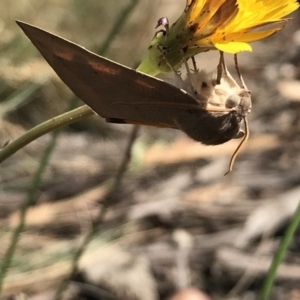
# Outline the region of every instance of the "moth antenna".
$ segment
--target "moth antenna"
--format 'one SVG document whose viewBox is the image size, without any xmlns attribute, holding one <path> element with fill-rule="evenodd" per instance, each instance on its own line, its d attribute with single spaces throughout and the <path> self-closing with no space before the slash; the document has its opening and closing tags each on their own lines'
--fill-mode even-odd
<svg viewBox="0 0 300 300">
<path fill-rule="evenodd" d="M 177 80 L 177 83 L 175 84 L 178 88 L 182 88 L 185 87 L 185 83 L 181 76 L 181 75 L 180 71 L 175 70 L 175 69 L 169 62 L 165 55 L 165 53 L 161 45 L 157 45 L 158 50 L 161 52 L 163 58 L 170 69 L 172 70 L 176 80 Z M 190 85 L 191 87 L 190 87 L 192 91 L 193 91 L 191 84 Z"/>
<path fill-rule="evenodd" d="M 237 54 L 234 54 L 234 58 L 235 66 L 238 76 L 242 85 L 242 88 L 247 89 L 246 85 L 239 69 L 238 61 L 237 56 Z"/>
<path fill-rule="evenodd" d="M 223 68 L 225 63 L 224 60 L 224 55 L 223 51 L 219 51 L 220 53 L 220 57 L 219 62 L 217 66 L 217 76 L 216 83 L 219 85 L 221 82 L 221 80 L 223 72 Z"/>
<path fill-rule="evenodd" d="M 245 132 L 244 136 L 242 140 L 234 152 L 232 156 L 229 164 L 229 168 L 227 172 L 224 175 L 224 176 L 231 172 L 232 171 L 235 160 L 243 145 L 248 139 L 249 137 L 249 127 L 248 122 L 246 117 L 243 117 L 244 124 L 245 128 Z"/>
</svg>

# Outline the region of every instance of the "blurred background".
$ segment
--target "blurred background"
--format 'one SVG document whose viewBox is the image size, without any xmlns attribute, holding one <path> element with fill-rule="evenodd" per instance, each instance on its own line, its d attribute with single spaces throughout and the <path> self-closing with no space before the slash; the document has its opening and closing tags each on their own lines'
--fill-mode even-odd
<svg viewBox="0 0 300 300">
<path fill-rule="evenodd" d="M 120 187 L 115 194 L 92 241 L 80 259 L 79 266 L 64 294 L 64 299 L 172 299 L 185 300 L 197 291 L 199 299 L 241 299 L 256 299 L 273 256 L 288 222 L 300 200 L 300 29 L 299 10 L 282 31 L 260 42 L 253 43 L 253 52 L 239 54 L 240 68 L 248 87 L 252 91 L 253 110 L 249 117 L 250 139 L 236 161 L 233 172 L 224 177 L 231 156 L 240 141 L 234 140 L 220 146 L 208 147 L 191 140 L 181 132 L 170 129 L 142 128 L 132 150 L 131 162 Z M 90 232 L 101 211 L 101 204 L 123 158 L 132 126 L 106 124 L 100 117 L 94 116 L 63 129 L 57 134 L 48 134 L 27 146 L 2 163 L 0 167 L 0 264 L 11 242 L 12 234 L 19 223 L 20 207 L 32 196 L 34 205 L 27 211 L 24 228 L 3 285 L 2 299 L 19 299 L 24 296 L 33 299 L 52 299 L 62 281 L 70 272 L 71 260 L 84 235 Z M 0 0 L 0 147 L 14 140 L 32 127 L 81 103 L 59 79 L 16 24 L 15 19 L 32 24 L 77 43 L 88 49 L 134 69 L 143 58 L 160 17 L 167 16 L 172 24 L 180 15 L 185 5 L 185 1 L 157 0 L 148 1 L 54 0 Z M 281 269 L 271 299 L 300 299 L 300 230 L 293 240 Z M 197 56 L 198 67 L 210 70 L 215 69 L 219 53 L 211 51 Z M 48 148 L 51 147 L 50 159 L 37 186 L 34 177 Z M 232 70 L 233 57 L 227 54 L 226 61 Z M 184 294 L 175 292 L 188 287 L 195 287 Z"/>
</svg>

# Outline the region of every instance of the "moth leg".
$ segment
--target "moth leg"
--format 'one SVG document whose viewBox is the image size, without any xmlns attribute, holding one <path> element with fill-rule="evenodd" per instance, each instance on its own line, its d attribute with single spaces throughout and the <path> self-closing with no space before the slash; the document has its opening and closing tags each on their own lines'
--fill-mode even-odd
<svg viewBox="0 0 300 300">
<path fill-rule="evenodd" d="M 221 79 L 223 74 L 224 64 L 225 66 L 224 55 L 223 51 L 219 51 L 220 53 L 220 57 L 219 62 L 217 66 L 217 75 L 216 84 L 219 85 L 221 83 Z M 226 75 L 227 70 L 228 69 L 224 70 Z"/>
<path fill-rule="evenodd" d="M 222 62 L 224 74 L 224 76 L 228 76 L 229 72 L 227 68 L 226 61 L 225 63 L 224 52 L 222 55 Z"/>
<path fill-rule="evenodd" d="M 158 45 L 157 47 L 160 52 L 161 52 L 162 56 L 169 68 L 173 71 L 174 75 L 179 81 L 183 83 L 183 78 L 182 80 L 180 71 L 175 70 L 175 69 L 169 62 L 165 55 L 165 53 L 161 45 Z"/>
<path fill-rule="evenodd" d="M 182 79 L 181 74 L 179 71 L 175 70 L 175 69 L 169 62 L 165 55 L 164 49 L 159 45 L 157 46 L 162 55 L 162 56 L 166 63 L 173 72 L 176 80 L 177 80 L 175 86 L 176 86 L 185 90 L 192 95 L 196 94 L 196 92 L 191 83 L 190 76 L 188 75 L 192 73 L 189 72 L 187 75 L 189 80 L 187 82 Z M 183 56 L 182 60 L 187 64 L 183 54 L 182 58 Z M 187 70 L 189 71 L 188 69 L 188 65 L 186 65 Z"/>
<path fill-rule="evenodd" d="M 234 54 L 234 58 L 235 66 L 238 76 L 242 85 L 242 89 L 243 88 L 247 90 L 247 88 L 242 76 L 240 72 L 238 63 L 237 54 Z"/>
<path fill-rule="evenodd" d="M 189 77 L 191 73 L 190 70 L 188 63 L 184 55 L 184 52 L 182 48 L 180 48 L 180 53 L 182 56 L 182 60 L 185 66 L 187 72 L 187 76 Z"/>
<path fill-rule="evenodd" d="M 191 58 L 193 66 L 193 69 L 194 73 L 198 73 L 199 71 L 198 67 L 197 69 L 196 59 L 195 61 L 195 56 L 192 56 Z"/>
<path fill-rule="evenodd" d="M 222 64 L 224 73 L 222 77 L 220 78 L 222 78 L 232 87 L 236 87 L 240 88 L 240 87 L 233 77 L 232 77 L 227 68 L 226 62 L 225 61 L 224 56 L 223 56 L 222 60 L 220 56 L 220 61 L 218 66 L 220 69 L 219 65 Z"/>
<path fill-rule="evenodd" d="M 187 74 L 187 78 L 186 82 L 188 85 L 188 87 L 186 88 L 189 93 L 194 96 L 197 95 L 197 91 L 192 84 L 192 82 L 191 78 L 193 74 L 191 72 L 187 61 L 184 55 L 184 52 L 182 48 L 180 48 L 180 52 L 182 56 L 182 60 L 185 66 Z M 199 73 L 198 72 L 195 60 L 193 60 L 193 65 L 195 73 Z"/>
</svg>

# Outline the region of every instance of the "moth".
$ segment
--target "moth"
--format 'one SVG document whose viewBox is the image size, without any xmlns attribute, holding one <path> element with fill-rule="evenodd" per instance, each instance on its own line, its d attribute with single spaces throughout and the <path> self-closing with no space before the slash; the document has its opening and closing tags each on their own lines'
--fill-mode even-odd
<svg viewBox="0 0 300 300">
<path fill-rule="evenodd" d="M 179 88 L 171 84 L 139 72 L 95 54 L 74 43 L 31 25 L 18 21 L 17 23 L 60 78 L 73 92 L 99 115 L 111 123 L 135 124 L 178 129 L 186 133 L 189 137 L 206 145 L 216 145 L 224 143 L 234 138 L 244 137 L 243 142 L 248 136 L 248 127 L 246 123 L 246 115 L 251 111 L 251 100 L 250 93 L 246 88 L 241 88 L 226 69 L 218 85 L 216 75 L 203 71 L 191 73 L 187 80 L 179 82 Z M 229 170 L 230 172 L 240 145 L 231 160 Z M 241 129 L 243 119 L 246 126 L 246 135 Z"/>
</svg>

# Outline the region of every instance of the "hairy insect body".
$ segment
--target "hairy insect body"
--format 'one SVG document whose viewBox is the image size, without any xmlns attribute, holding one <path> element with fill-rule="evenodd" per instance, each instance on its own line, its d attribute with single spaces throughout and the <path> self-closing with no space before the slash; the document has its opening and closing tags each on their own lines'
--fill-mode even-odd
<svg viewBox="0 0 300 300">
<path fill-rule="evenodd" d="M 178 126 L 182 131 L 186 133 L 189 137 L 206 145 L 216 145 L 224 143 L 236 137 L 240 130 L 241 123 L 236 112 L 222 113 L 213 113 L 205 111 L 195 111 L 191 111 L 189 116 L 185 115 L 182 119 L 178 120 L 179 125 Z"/>
<path fill-rule="evenodd" d="M 250 92 L 240 87 L 228 72 L 221 79 L 220 84 L 217 84 L 215 73 L 209 73 L 203 70 L 199 72 L 189 74 L 188 78 L 182 82 L 180 87 L 191 93 L 199 104 L 200 109 L 196 110 L 192 109 L 186 114 L 178 119 L 178 127 L 193 139 L 207 145 L 215 145 L 224 143 L 234 138 L 239 138 L 243 136 L 243 132 L 241 129 L 242 120 L 251 111 L 251 103 Z"/>
</svg>

